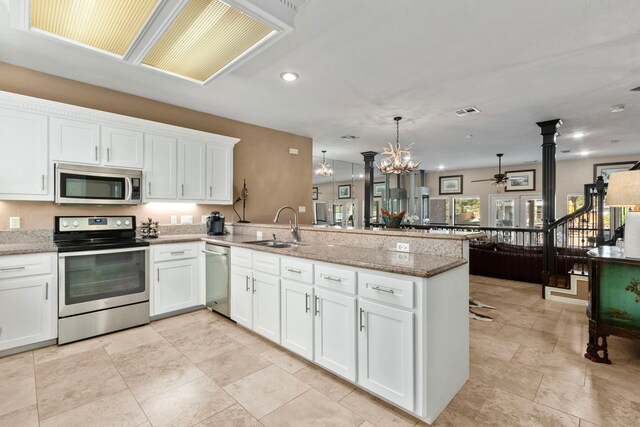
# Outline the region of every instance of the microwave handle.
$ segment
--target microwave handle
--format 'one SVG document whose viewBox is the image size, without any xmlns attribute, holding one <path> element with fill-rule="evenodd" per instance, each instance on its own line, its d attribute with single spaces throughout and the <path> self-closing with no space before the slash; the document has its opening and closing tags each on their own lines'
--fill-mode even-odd
<svg viewBox="0 0 640 427">
<path fill-rule="evenodd" d="M 126 193 L 126 197 L 125 200 L 131 200 L 132 194 L 132 186 L 131 177 L 127 177 L 125 180 Z"/>
</svg>

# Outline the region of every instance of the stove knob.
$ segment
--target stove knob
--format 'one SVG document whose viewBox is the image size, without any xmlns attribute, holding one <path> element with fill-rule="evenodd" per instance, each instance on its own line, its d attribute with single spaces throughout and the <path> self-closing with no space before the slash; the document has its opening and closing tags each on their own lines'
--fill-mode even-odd
<svg viewBox="0 0 640 427">
<path fill-rule="evenodd" d="M 128 226 L 131 224 L 129 220 L 125 220 L 125 225 Z"/>
<path fill-rule="evenodd" d="M 78 221 L 74 221 L 73 224 L 74 227 L 78 227 L 80 225 Z"/>
<path fill-rule="evenodd" d="M 117 225 L 115 226 L 121 226 L 122 224 L 123 223 L 119 220 L 117 220 L 115 224 Z"/>
<path fill-rule="evenodd" d="M 65 228 L 69 226 L 69 222 L 65 221 L 62 223 L 63 228 L 64 227 Z"/>
</svg>

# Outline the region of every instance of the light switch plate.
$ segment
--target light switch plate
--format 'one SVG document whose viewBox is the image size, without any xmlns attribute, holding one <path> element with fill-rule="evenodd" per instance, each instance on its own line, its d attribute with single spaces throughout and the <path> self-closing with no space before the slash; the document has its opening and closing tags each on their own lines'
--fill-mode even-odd
<svg viewBox="0 0 640 427">
<path fill-rule="evenodd" d="M 299 153 L 298 149 L 296 148 L 289 148 L 289 154 L 292 155 L 298 155 Z"/>
<path fill-rule="evenodd" d="M 172 215 L 170 218 L 170 223 L 173 224 L 177 224 L 177 217 L 176 215 Z"/>
<path fill-rule="evenodd" d="M 10 217 L 10 229 L 17 229 L 21 228 L 21 218 L 19 217 Z"/>
<path fill-rule="evenodd" d="M 181 224 L 193 224 L 193 216 L 191 215 L 182 215 L 181 218 Z"/>
<path fill-rule="evenodd" d="M 261 240 L 263 239 L 263 235 L 262 231 L 257 231 L 256 234 L 256 238 L 257 240 Z"/>
<path fill-rule="evenodd" d="M 201 222 L 202 224 L 206 224 L 207 220 L 209 216 L 210 215 L 201 215 Z"/>
<path fill-rule="evenodd" d="M 298 211 L 299 209 L 299 213 L 306 213 L 306 206 L 299 206 Z"/>
</svg>

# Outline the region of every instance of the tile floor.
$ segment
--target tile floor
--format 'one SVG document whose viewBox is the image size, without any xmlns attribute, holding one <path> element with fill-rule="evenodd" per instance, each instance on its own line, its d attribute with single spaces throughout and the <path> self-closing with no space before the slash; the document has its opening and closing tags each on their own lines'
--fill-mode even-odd
<svg viewBox="0 0 640 427">
<path fill-rule="evenodd" d="M 59 347 L 53 346 L 0 359 L 0 426 L 86 426 L 90 425 L 149 426 L 380 426 L 423 426 L 418 420 L 390 407 L 366 393 L 208 311 L 200 311 L 158 321 L 145 326 Z M 434 424 L 438 426 L 640 426 L 640 344 L 614 337 L 610 339 L 611 366 L 595 364 L 584 359 L 587 323 L 581 307 L 541 300 L 537 285 L 471 276 L 471 295 L 483 302 L 496 306 L 498 310 L 484 312 L 495 316 L 495 322 L 488 323 L 470 320 L 471 338 L 470 379 Z"/>
</svg>

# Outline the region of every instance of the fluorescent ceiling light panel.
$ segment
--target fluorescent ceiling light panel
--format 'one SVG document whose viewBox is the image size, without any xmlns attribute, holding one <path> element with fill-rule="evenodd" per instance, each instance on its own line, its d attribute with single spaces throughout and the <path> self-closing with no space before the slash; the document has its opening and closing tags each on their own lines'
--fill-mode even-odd
<svg viewBox="0 0 640 427">
<path fill-rule="evenodd" d="M 263 23 L 218 0 L 190 0 L 141 63 L 154 68 L 201 82 L 206 81 L 267 37 L 277 32 Z"/>
<path fill-rule="evenodd" d="M 157 4 L 159 0 L 31 0 L 30 27 L 73 42 L 88 46 L 123 57 L 139 33 Z"/>
</svg>

